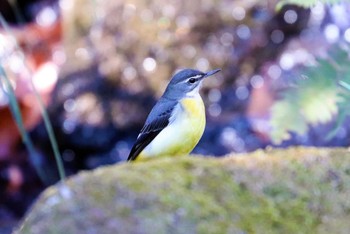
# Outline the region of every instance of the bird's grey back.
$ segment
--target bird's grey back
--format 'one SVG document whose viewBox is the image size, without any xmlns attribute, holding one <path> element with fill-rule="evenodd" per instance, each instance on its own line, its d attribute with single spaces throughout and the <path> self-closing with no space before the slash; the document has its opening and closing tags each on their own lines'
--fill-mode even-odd
<svg viewBox="0 0 350 234">
<path fill-rule="evenodd" d="M 170 117 L 172 112 L 174 108 L 178 103 L 178 101 L 176 100 L 171 100 L 163 96 L 162 96 L 156 104 L 152 109 L 147 118 L 145 125 L 147 125 L 151 123 L 160 117 L 166 116 Z"/>
</svg>

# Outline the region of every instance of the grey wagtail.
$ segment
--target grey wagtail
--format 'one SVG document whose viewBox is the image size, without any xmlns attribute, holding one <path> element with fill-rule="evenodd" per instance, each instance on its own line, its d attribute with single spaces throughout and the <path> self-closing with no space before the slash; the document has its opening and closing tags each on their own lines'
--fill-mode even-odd
<svg viewBox="0 0 350 234">
<path fill-rule="evenodd" d="M 150 157 L 167 156 L 171 156 L 189 154 L 198 143 L 203 133 L 206 124 L 205 113 L 205 108 L 199 92 L 203 79 L 213 75 L 220 71 L 220 69 L 213 70 L 206 73 L 197 70 L 189 69 L 184 69 L 174 75 L 168 85 L 164 93 L 149 114 L 143 127 L 134 144 L 128 157 L 128 161 Z"/>
</svg>

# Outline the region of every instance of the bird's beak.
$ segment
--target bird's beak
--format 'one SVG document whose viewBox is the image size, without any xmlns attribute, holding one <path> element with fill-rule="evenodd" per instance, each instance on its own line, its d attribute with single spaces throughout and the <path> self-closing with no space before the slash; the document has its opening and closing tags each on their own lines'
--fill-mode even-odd
<svg viewBox="0 0 350 234">
<path fill-rule="evenodd" d="M 222 70 L 220 69 L 217 69 L 207 72 L 203 78 L 211 76 L 219 72 L 220 71 Z"/>
</svg>

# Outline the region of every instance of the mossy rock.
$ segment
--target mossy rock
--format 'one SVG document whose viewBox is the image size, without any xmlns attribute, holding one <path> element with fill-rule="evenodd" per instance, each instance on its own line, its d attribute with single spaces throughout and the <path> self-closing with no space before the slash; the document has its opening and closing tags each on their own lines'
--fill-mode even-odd
<svg viewBox="0 0 350 234">
<path fill-rule="evenodd" d="M 43 193 L 27 215 L 17 233 L 188 233 L 348 233 L 350 229 L 350 151 L 345 149 L 291 148 L 286 150 L 278 149 L 259 151 L 245 155 L 234 155 L 222 158 L 198 157 L 182 157 L 157 159 L 133 163 L 126 163 L 100 168 L 90 172 L 83 172 L 68 179 L 65 183 L 50 187 Z"/>
</svg>

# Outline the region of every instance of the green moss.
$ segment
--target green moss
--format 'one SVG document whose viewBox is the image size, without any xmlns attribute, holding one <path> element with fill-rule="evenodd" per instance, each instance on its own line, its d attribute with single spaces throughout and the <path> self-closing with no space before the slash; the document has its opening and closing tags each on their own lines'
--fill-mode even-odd
<svg viewBox="0 0 350 234">
<path fill-rule="evenodd" d="M 219 159 L 196 157 L 164 158 L 128 164 L 121 164 L 98 169 L 91 172 L 85 172 L 71 178 L 66 182 L 70 193 L 62 193 L 61 187 L 52 187 L 43 194 L 28 216 L 19 232 L 24 233 L 65 233 L 83 233 L 87 231 L 99 233 L 257 233 L 338 233 L 344 230 L 349 230 L 350 204 L 348 197 L 350 190 L 350 177 L 347 171 L 350 166 L 349 152 L 345 149 L 292 148 L 287 150 L 277 150 L 257 151 L 247 155 L 227 157 Z"/>
</svg>

